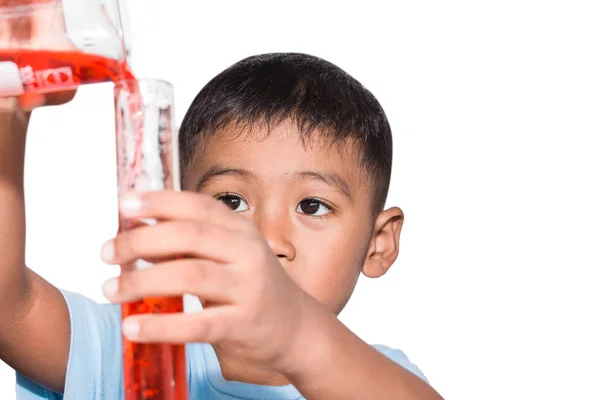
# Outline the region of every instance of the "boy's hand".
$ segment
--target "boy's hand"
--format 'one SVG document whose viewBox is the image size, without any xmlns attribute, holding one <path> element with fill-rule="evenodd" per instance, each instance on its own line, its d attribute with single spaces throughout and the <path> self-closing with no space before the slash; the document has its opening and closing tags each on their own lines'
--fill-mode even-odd
<svg viewBox="0 0 600 400">
<path fill-rule="evenodd" d="M 250 219 L 235 213 L 212 198 L 192 193 L 166 192 L 141 193 L 134 202 L 131 197 L 121 202 L 121 212 L 125 218 L 153 218 L 159 221 L 156 225 L 138 227 L 120 234 L 103 248 L 103 260 L 115 264 L 127 264 L 137 259 L 160 260 L 153 267 L 140 270 L 123 270 L 119 278 L 108 281 L 104 288 L 105 294 L 111 301 L 122 302 L 148 297 L 193 294 L 201 298 L 205 307 L 201 312 L 193 314 L 148 314 L 129 317 L 123 322 L 123 332 L 131 340 L 139 342 L 161 342 L 174 343 L 197 342 L 212 343 L 228 354 L 282 373 L 308 399 L 358 399 L 371 398 L 442 399 L 426 383 L 372 348 L 340 323 L 335 316 L 306 293 L 288 276 L 261 234 Z"/>
<path fill-rule="evenodd" d="M 204 311 L 193 314 L 142 315 L 128 318 L 123 325 L 124 334 L 130 339 L 141 342 L 204 342 L 216 344 L 240 357 L 276 368 L 290 362 L 284 359 L 296 345 L 295 339 L 302 336 L 300 329 L 317 303 L 289 278 L 265 240 L 251 220 L 235 213 L 212 198 L 192 193 L 167 191 L 138 194 L 121 202 L 121 212 L 125 218 L 154 218 L 160 221 L 155 225 L 143 226 L 121 233 L 103 247 L 103 260 L 112 264 L 126 264 L 137 259 L 169 260 L 156 263 L 152 268 L 137 270 L 124 270 L 119 278 L 108 281 L 104 288 L 105 294 L 112 302 L 124 302 L 147 297 L 181 295 L 185 293 L 196 295 L 203 301 Z"/>
</svg>

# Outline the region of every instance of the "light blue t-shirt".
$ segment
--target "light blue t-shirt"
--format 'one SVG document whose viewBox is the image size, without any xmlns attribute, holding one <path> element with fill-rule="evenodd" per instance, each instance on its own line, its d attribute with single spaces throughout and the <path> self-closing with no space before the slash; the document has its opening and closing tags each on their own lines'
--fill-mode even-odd
<svg viewBox="0 0 600 400">
<path fill-rule="evenodd" d="M 64 395 L 57 394 L 38 385 L 17 373 L 17 400 L 117 400 L 123 398 L 121 330 L 120 332 L 121 314 L 119 305 L 99 304 L 79 294 L 63 291 L 70 312 L 71 326 L 71 341 Z M 225 380 L 222 375 L 216 353 L 211 345 L 202 343 L 186 344 L 190 400 L 228 399 L 267 400 L 275 399 L 290 400 L 304 399 L 292 385 L 280 386 L 272 386 L 256 385 Z M 426 381 L 421 371 L 411 363 L 403 352 L 379 345 L 374 345 L 376 349 L 417 376 Z"/>
</svg>

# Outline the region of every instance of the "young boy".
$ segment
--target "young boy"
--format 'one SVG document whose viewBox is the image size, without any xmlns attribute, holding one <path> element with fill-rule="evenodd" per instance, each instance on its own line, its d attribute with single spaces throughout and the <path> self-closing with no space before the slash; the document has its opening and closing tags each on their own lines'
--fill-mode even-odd
<svg viewBox="0 0 600 400">
<path fill-rule="evenodd" d="M 133 316 L 121 324 L 119 305 L 99 305 L 82 296 L 57 289 L 24 266 L 23 157 L 28 114 L 5 101 L 0 134 L 0 321 L 0 357 L 16 369 L 19 399 L 62 399 L 110 399 L 122 398 L 121 333 L 133 341 L 187 343 L 190 399 L 441 399 L 401 351 L 364 343 L 336 318 L 349 299 L 361 272 L 373 279 L 384 274 L 396 260 L 403 213 L 397 206 L 383 210 L 391 174 L 392 138 L 387 118 L 374 96 L 349 75 L 325 60 L 302 54 L 267 54 L 244 59 L 218 75 L 201 90 L 185 117 L 180 132 L 183 192 L 132 193 L 121 201 L 121 211 L 132 218 L 156 218 L 161 222 L 122 233 L 104 245 L 101 258 L 109 264 L 122 264 L 139 258 L 161 260 L 152 268 L 124 273 L 103 285 L 105 295 L 113 304 L 144 297 L 193 293 L 205 306 L 201 313 Z"/>
</svg>

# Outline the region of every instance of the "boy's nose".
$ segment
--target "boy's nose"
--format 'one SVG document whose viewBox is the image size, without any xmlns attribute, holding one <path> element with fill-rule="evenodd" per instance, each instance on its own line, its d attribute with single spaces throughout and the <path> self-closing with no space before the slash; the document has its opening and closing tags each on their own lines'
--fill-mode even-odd
<svg viewBox="0 0 600 400">
<path fill-rule="evenodd" d="M 289 241 L 280 239 L 274 240 L 267 238 L 267 242 L 276 256 L 281 259 L 285 259 L 292 262 L 296 255 L 295 249 L 293 245 Z"/>
<path fill-rule="evenodd" d="M 291 228 L 284 218 L 263 218 L 258 219 L 256 222 L 259 229 L 265 239 L 273 252 L 278 258 L 293 261 L 296 256 L 296 250 L 290 239 L 291 233 Z"/>
</svg>

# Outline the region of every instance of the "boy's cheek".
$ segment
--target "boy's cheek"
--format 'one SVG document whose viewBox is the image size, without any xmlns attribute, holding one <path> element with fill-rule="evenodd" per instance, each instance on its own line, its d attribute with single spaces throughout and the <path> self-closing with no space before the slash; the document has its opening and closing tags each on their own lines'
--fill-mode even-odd
<svg viewBox="0 0 600 400">
<path fill-rule="evenodd" d="M 354 289 L 361 271 L 362 264 L 358 265 L 357 261 L 348 255 L 353 253 L 348 252 L 344 254 L 340 253 L 340 257 L 335 257 L 335 253 L 324 254 L 324 252 L 315 252 L 316 257 L 302 259 L 304 265 L 294 265 L 294 262 L 286 269 L 291 278 L 306 292 L 328 309 L 337 314 L 341 311 L 349 299 Z M 323 257 L 317 257 L 320 253 Z"/>
</svg>

